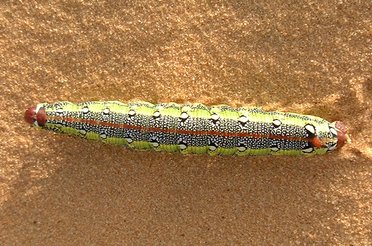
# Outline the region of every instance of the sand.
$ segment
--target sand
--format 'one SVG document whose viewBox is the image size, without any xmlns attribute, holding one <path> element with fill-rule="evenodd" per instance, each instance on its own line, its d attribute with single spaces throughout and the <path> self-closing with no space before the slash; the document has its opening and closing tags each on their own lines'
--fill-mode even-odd
<svg viewBox="0 0 372 246">
<path fill-rule="evenodd" d="M 372 245 L 372 201 L 371 98 L 372 94 L 371 61 L 371 1 L 305 1 L 301 3 L 282 1 L 146 1 L 111 1 L 52 1 L 45 3 L 30 1 L 10 1 L 1 4 L 0 129 L 0 245 L 101 245 L 122 244 L 139 245 L 158 244 L 185 245 L 206 244 L 229 245 L 233 244 L 274 245 L 304 244 L 331 245 Z M 331 121 L 342 120 L 348 127 L 352 142 L 336 153 L 314 157 L 210 157 L 134 151 L 54 134 L 29 127 L 22 119 L 25 108 L 40 102 L 103 100 L 131 101 L 137 99 L 153 102 L 200 102 L 208 105 L 219 104 L 258 106 L 268 110 L 277 110 L 316 115 Z"/>
</svg>

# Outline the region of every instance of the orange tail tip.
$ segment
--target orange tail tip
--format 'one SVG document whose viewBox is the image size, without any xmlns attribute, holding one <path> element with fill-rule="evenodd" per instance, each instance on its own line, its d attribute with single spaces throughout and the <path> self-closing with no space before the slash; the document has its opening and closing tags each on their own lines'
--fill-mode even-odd
<svg viewBox="0 0 372 246">
<path fill-rule="evenodd" d="M 336 129 L 338 133 L 337 136 L 337 148 L 340 149 L 346 142 L 348 138 L 347 135 L 347 129 L 344 123 L 340 121 L 336 121 L 335 124 Z"/>
</svg>

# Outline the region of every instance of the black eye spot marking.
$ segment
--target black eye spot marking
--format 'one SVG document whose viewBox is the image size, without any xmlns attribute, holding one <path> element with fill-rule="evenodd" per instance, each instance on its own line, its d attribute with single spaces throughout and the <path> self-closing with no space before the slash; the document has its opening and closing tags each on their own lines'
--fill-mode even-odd
<svg viewBox="0 0 372 246">
<path fill-rule="evenodd" d="M 187 145 L 186 144 L 181 142 L 180 144 L 179 142 L 179 147 L 181 150 L 185 150 L 187 147 Z"/>
<path fill-rule="evenodd" d="M 189 116 L 187 112 L 182 112 L 178 120 L 181 126 L 183 126 L 185 122 L 189 119 Z"/>
<path fill-rule="evenodd" d="M 150 144 L 151 142 L 152 146 L 156 148 L 157 147 L 160 145 L 158 139 L 159 138 L 154 137 L 150 139 Z"/>
<path fill-rule="evenodd" d="M 129 110 L 128 114 L 130 118 L 134 117 L 136 114 L 135 110 L 131 109 L 132 110 Z"/>
<path fill-rule="evenodd" d="M 133 139 L 132 138 L 128 136 L 128 137 L 123 138 L 129 143 L 129 144 L 133 142 Z"/>
<path fill-rule="evenodd" d="M 217 150 L 218 146 L 213 142 L 211 140 L 208 147 L 210 151 L 214 151 Z"/>
<path fill-rule="evenodd" d="M 153 114 L 153 118 L 156 119 L 160 118 L 161 115 L 159 111 L 155 111 Z"/>
<path fill-rule="evenodd" d="M 83 114 L 86 114 L 90 112 L 89 108 L 87 107 L 89 106 L 84 106 L 81 111 L 82 111 Z"/>
<path fill-rule="evenodd" d="M 273 145 L 270 147 L 271 151 L 275 152 L 279 151 L 279 149 L 278 145 Z"/>
<path fill-rule="evenodd" d="M 189 116 L 186 112 L 182 112 L 179 118 L 180 123 L 181 122 L 185 122 L 189 117 Z"/>
<path fill-rule="evenodd" d="M 248 149 L 247 148 L 247 147 L 244 143 L 240 142 L 237 147 L 238 151 L 242 152 Z"/>
<path fill-rule="evenodd" d="M 306 131 L 309 136 L 314 136 L 316 134 L 316 130 L 315 126 L 314 126 L 310 124 L 306 124 L 304 128 L 305 128 Z"/>
<path fill-rule="evenodd" d="M 243 115 L 241 115 L 238 120 L 241 126 L 241 127 L 245 127 L 247 123 L 249 120 L 247 116 Z"/>
<path fill-rule="evenodd" d="M 211 115 L 210 121 L 213 125 L 217 125 L 219 122 L 220 116 L 218 114 L 214 113 Z"/>
<path fill-rule="evenodd" d="M 184 150 L 188 147 L 186 143 L 184 142 L 182 138 L 181 137 L 178 141 L 178 143 L 180 150 Z"/>
<path fill-rule="evenodd" d="M 276 119 L 274 119 L 272 123 L 275 128 L 277 128 L 281 126 L 282 122 L 280 120 Z"/>
<path fill-rule="evenodd" d="M 105 108 L 102 112 L 103 112 L 103 115 L 109 115 L 110 113 L 110 109 L 109 108 Z"/>
</svg>

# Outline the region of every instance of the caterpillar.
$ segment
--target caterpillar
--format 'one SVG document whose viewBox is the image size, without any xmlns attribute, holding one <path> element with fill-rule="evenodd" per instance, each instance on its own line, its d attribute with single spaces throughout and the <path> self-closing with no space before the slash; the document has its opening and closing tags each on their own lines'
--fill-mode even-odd
<svg viewBox="0 0 372 246">
<path fill-rule="evenodd" d="M 306 155 L 323 154 L 341 148 L 345 143 L 347 138 L 345 125 L 341 121 L 330 122 L 315 116 L 281 112 L 270 112 L 257 108 L 234 108 L 226 105 L 212 106 L 208 107 L 202 104 L 185 104 L 167 103 L 153 104 L 146 102 L 137 102 L 123 103 L 116 101 L 97 101 L 74 103 L 64 101 L 53 103 L 41 103 L 27 109 L 24 116 L 26 122 L 36 127 L 56 132 L 80 137 L 91 140 L 99 140 L 106 143 L 120 145 L 135 149 L 175 152 L 186 154 L 232 155 L 242 156 L 251 155 Z"/>
</svg>

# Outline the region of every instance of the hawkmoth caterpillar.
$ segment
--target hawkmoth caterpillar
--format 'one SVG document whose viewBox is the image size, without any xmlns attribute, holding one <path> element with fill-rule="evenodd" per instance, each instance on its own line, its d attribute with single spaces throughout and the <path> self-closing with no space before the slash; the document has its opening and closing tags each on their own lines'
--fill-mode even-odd
<svg viewBox="0 0 372 246">
<path fill-rule="evenodd" d="M 207 153 L 211 155 L 263 155 L 267 154 L 278 155 L 306 155 L 323 154 L 342 147 L 346 141 L 346 129 L 343 123 L 339 121 L 331 123 L 321 118 L 314 116 L 280 112 L 269 112 L 256 108 L 233 108 L 226 105 L 212 106 L 208 107 L 202 104 L 185 104 L 167 103 L 153 104 L 146 102 L 139 102 L 123 103 L 115 101 L 93 101 L 77 103 L 66 102 L 46 103 L 41 103 L 26 110 L 24 118 L 27 122 L 40 128 L 92 140 L 100 140 L 106 143 L 121 145 L 136 149 L 202 154 Z"/>
</svg>

